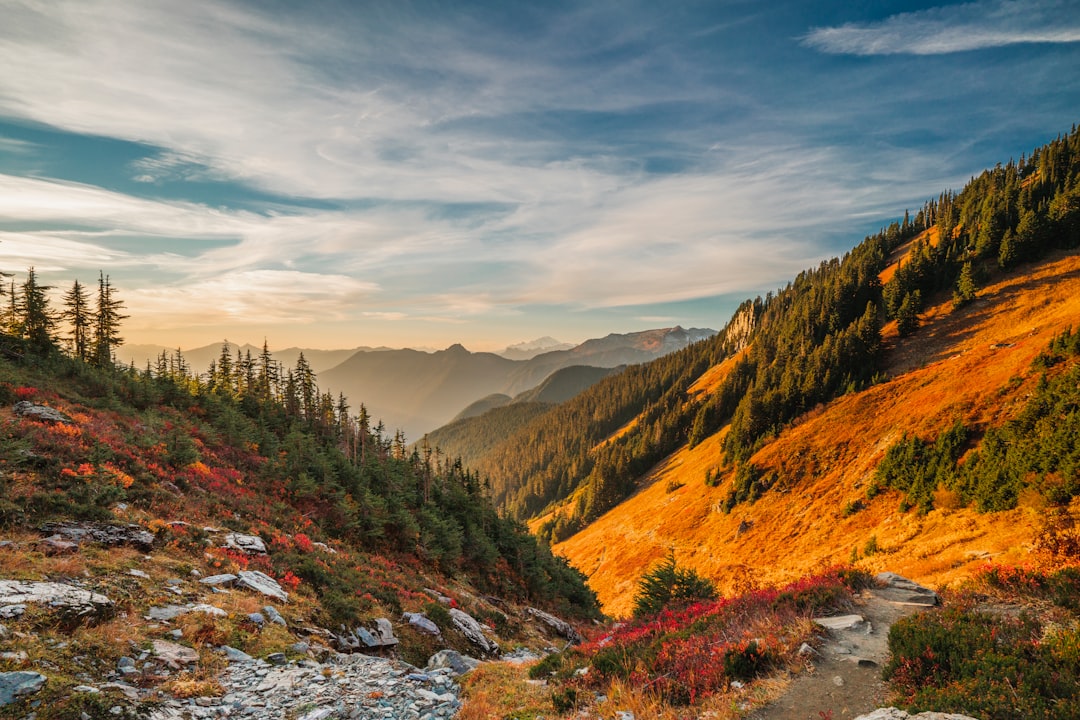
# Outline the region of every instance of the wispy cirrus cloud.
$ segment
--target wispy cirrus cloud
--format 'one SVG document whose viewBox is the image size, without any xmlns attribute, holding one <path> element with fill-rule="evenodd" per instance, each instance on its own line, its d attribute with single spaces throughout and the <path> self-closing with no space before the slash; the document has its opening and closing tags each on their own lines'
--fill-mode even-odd
<svg viewBox="0 0 1080 720">
<path fill-rule="evenodd" d="M 895 15 L 879 22 L 845 24 L 840 26 L 815 28 L 801 40 L 805 45 L 831 54 L 874 55 L 910 54 L 917 55 L 934 55 L 968 51 L 1026 43 L 1067 43 L 1080 42 L 1080 14 L 1074 2 L 1067 0 L 997 0 L 941 7 Z"/>
</svg>

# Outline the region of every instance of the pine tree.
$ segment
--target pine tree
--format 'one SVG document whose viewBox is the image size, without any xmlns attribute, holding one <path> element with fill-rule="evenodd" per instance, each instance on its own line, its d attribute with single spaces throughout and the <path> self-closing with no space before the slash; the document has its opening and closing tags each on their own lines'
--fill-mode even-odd
<svg viewBox="0 0 1080 720">
<path fill-rule="evenodd" d="M 71 288 L 64 296 L 64 310 L 61 317 L 68 322 L 71 332 L 69 339 L 72 355 L 76 359 L 86 362 L 90 360 L 91 338 L 91 333 L 94 326 L 95 318 L 90 309 L 90 300 L 85 287 L 76 279 Z"/>
<path fill-rule="evenodd" d="M 21 298 L 17 306 L 19 321 L 19 328 L 23 337 L 27 339 L 31 347 L 38 352 L 47 352 L 55 347 L 54 340 L 55 327 L 57 318 L 51 307 L 47 292 L 53 287 L 39 284 L 33 267 L 28 269 L 27 278 L 23 285 Z"/>
<path fill-rule="evenodd" d="M 953 304 L 954 308 L 958 308 L 969 303 L 975 299 L 977 290 L 972 263 L 968 260 L 963 266 L 957 280 L 953 296 Z"/>
<path fill-rule="evenodd" d="M 918 329 L 919 325 L 919 319 L 918 314 L 921 309 L 921 291 L 915 290 L 905 295 L 897 311 L 897 328 L 898 334 L 902 337 L 910 335 Z"/>
<path fill-rule="evenodd" d="M 123 339 L 119 335 L 120 322 L 128 317 L 120 312 L 124 307 L 124 303 L 113 296 L 113 290 L 108 277 L 99 272 L 99 288 L 95 318 L 93 345 L 93 359 L 96 364 L 103 367 L 113 365 L 115 348 L 123 344 Z"/>
</svg>

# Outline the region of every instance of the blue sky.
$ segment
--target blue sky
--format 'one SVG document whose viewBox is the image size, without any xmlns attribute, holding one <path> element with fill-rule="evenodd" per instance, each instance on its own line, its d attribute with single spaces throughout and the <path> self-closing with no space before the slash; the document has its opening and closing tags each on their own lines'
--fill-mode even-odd
<svg viewBox="0 0 1080 720">
<path fill-rule="evenodd" d="M 999 161 L 1017 157 L 1072 127 L 1080 109 L 1080 0 L 977 1 L 972 3 L 723 1 L 705 2 L 293 2 L 0 0 L 0 269 L 21 272 L 30 265 L 59 289 L 109 273 L 128 309 L 126 340 L 190 347 L 224 340 L 330 348 L 369 345 L 496 348 L 547 334 L 566 341 L 673 324 L 721 327 L 740 300 L 780 286 L 804 268 L 847 250 L 867 234 Z"/>
</svg>

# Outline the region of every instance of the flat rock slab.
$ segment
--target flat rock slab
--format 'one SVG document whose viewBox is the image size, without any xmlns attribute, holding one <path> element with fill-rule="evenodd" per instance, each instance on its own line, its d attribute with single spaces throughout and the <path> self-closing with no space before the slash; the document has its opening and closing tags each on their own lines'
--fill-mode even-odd
<svg viewBox="0 0 1080 720">
<path fill-rule="evenodd" d="M 75 424 L 72 418 L 60 411 L 48 406 L 36 404 L 29 401 L 19 401 L 13 406 L 13 410 L 16 415 L 38 421 L 55 424 Z"/>
<path fill-rule="evenodd" d="M 424 633 L 436 636 L 441 635 L 441 630 L 435 623 L 422 613 L 405 612 L 402 617 L 408 624 L 417 630 Z"/>
<path fill-rule="evenodd" d="M 9 580 L 0 580 L 0 606 L 12 606 L 30 603 L 44 605 L 61 612 L 69 618 L 101 618 L 110 615 L 114 606 L 113 602 L 104 595 L 63 583 L 49 582 L 28 582 Z"/>
<path fill-rule="evenodd" d="M 879 587 L 873 589 L 873 593 L 879 597 L 893 603 L 899 604 L 931 607 L 937 605 L 939 601 L 937 593 L 906 578 L 897 574 L 889 572 L 882 572 L 875 576 L 875 580 L 879 583 Z"/>
<path fill-rule="evenodd" d="M 969 716 L 958 714 L 931 712 L 925 712 L 914 715 L 911 715 L 905 711 L 892 707 L 887 708 L 880 708 L 868 714 L 858 716 L 853 720 L 978 720 Z"/>
<path fill-rule="evenodd" d="M 830 630 L 848 630 L 865 631 L 868 626 L 867 621 L 860 615 L 845 615 L 841 616 L 820 618 L 814 618 L 814 622 L 820 626 Z"/>
<path fill-rule="evenodd" d="M 261 538 L 257 536 L 237 533 L 231 533 L 225 536 L 225 547 L 254 555 L 262 555 L 268 553 L 265 544 Z"/>
<path fill-rule="evenodd" d="M 43 688 L 47 680 L 46 676 L 36 672 L 22 671 L 0 673 L 0 706 L 11 704 L 22 696 L 36 693 Z"/>
<path fill-rule="evenodd" d="M 243 587 L 256 591 L 285 603 L 288 601 L 288 595 L 274 579 L 259 571 L 239 571 L 237 574 L 237 584 Z"/>
</svg>

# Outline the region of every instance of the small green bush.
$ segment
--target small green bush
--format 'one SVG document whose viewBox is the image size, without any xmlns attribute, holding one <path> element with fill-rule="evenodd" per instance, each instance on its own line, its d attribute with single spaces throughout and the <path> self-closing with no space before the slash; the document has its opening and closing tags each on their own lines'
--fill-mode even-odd
<svg viewBox="0 0 1080 720">
<path fill-rule="evenodd" d="M 638 591 L 634 599 L 634 617 L 640 617 L 657 613 L 670 603 L 677 601 L 689 601 L 715 599 L 717 594 L 711 582 L 697 574 L 694 570 L 685 570 L 677 567 L 673 551 L 661 563 L 643 577 L 639 583 Z"/>
</svg>

